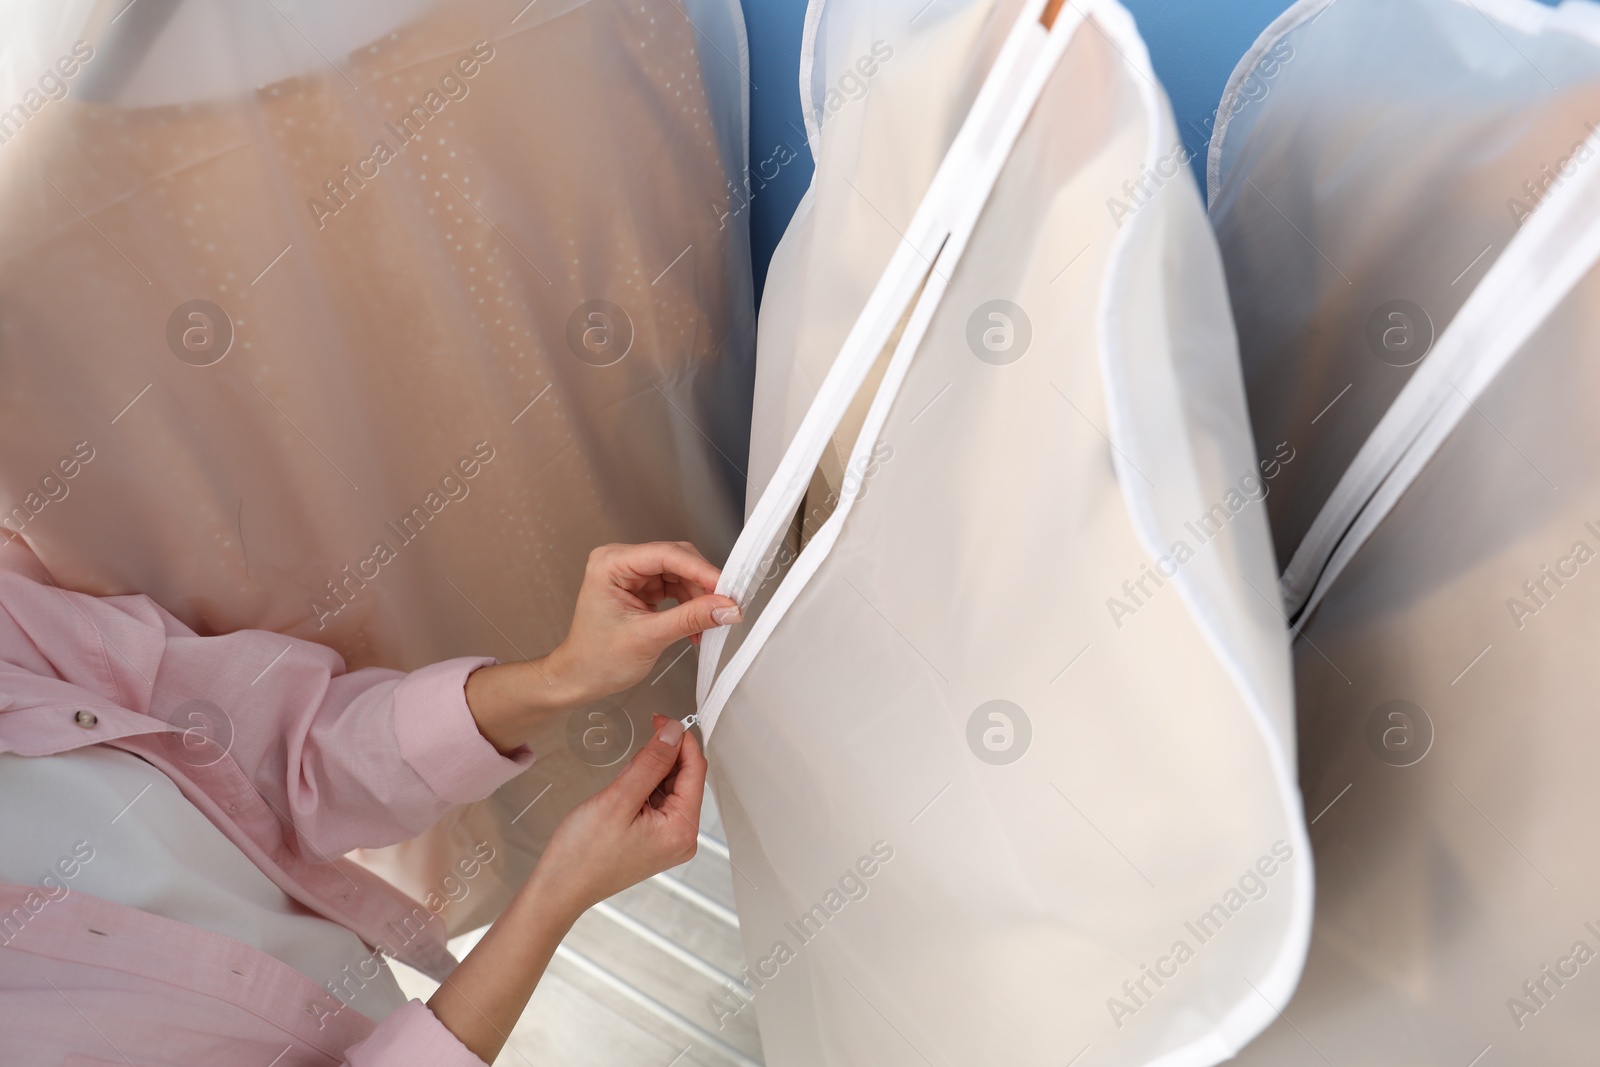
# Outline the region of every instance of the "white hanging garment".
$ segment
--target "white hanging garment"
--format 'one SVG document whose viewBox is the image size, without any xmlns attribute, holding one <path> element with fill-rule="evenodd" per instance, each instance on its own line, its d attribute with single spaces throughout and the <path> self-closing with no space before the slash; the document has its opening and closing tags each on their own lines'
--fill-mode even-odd
<svg viewBox="0 0 1600 1067">
<path fill-rule="evenodd" d="M 1212 216 L 1224 254 L 1257 441 L 1289 439 L 1300 455 L 1268 502 L 1281 568 L 1285 611 L 1293 613 L 1302 781 L 1318 856 L 1317 915 L 1304 981 L 1284 1017 L 1240 1057 L 1263 1066 L 1582 1063 L 1600 1036 L 1600 984 L 1584 977 L 1600 951 L 1600 861 L 1589 839 L 1600 789 L 1588 764 L 1600 738 L 1592 706 L 1600 665 L 1589 649 L 1600 634 L 1599 436 L 1590 406 L 1600 389 L 1600 5 L 1570 2 L 1554 9 L 1523 0 L 1306 0 L 1271 27 L 1236 72 L 1230 96 L 1252 75 L 1263 89 L 1218 126 L 1211 151 Z"/>
<path fill-rule="evenodd" d="M 61 583 L 96 594 L 146 593 L 202 633 L 257 627 L 330 644 L 353 666 L 413 667 L 461 654 L 539 656 L 563 638 L 588 550 L 607 541 L 688 540 L 720 559 L 736 533 L 753 361 L 753 315 L 747 249 L 745 46 L 736 0 L 545 0 L 538 5 L 426 0 L 215 4 L 181 0 L 0 0 L 0 525 L 27 542 Z M 418 896 L 481 840 L 507 857 L 500 879 L 448 913 L 454 929 L 487 919 L 526 872 L 555 820 L 616 770 L 580 761 L 561 730 L 539 740 L 537 766 L 490 801 L 457 812 L 432 835 L 373 862 Z M 652 711 L 683 710 L 693 668 L 683 664 L 618 702 L 642 739 Z"/>
<path fill-rule="evenodd" d="M 817 176 L 774 261 L 764 300 L 752 483 L 764 487 L 725 569 L 722 590 L 750 606 L 745 624 L 704 638 L 699 703 L 731 851 L 748 965 L 739 988 L 707 1005 L 712 1021 L 754 1009 L 772 1067 L 924 1065 L 1214 1064 L 1269 1024 L 1294 987 L 1309 930 L 1311 870 L 1294 775 L 1286 628 L 1270 597 L 1274 573 L 1262 499 L 1294 457 L 1252 451 L 1220 263 L 1167 106 L 1130 17 L 1117 3 L 861 2 L 812 3 L 802 75 Z"/>
</svg>

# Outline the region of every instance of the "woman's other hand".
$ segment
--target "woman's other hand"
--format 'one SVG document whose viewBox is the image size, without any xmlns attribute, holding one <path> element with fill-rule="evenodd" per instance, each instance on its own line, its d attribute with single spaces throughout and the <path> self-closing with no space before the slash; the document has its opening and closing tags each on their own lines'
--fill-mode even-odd
<svg viewBox="0 0 1600 1067">
<path fill-rule="evenodd" d="M 493 1063 L 560 942 L 580 915 L 591 906 L 657 873 L 687 861 L 695 854 L 707 764 L 696 741 L 678 722 L 654 716 L 656 732 L 612 783 L 564 817 L 532 874 L 505 911 L 427 1003 L 450 1032 L 486 1063 Z"/>
<path fill-rule="evenodd" d="M 695 735 L 686 733 L 679 721 L 653 716 L 655 732 L 612 783 L 574 809 L 560 822 L 532 877 L 548 906 L 562 907 L 575 916 L 599 902 L 654 875 L 692 859 L 696 852 L 707 765 Z"/>
<path fill-rule="evenodd" d="M 606 545 L 591 551 L 567 636 L 555 650 L 542 659 L 489 666 L 473 671 L 466 683 L 466 701 L 483 737 L 506 754 L 525 744 L 548 715 L 578 707 L 631 688 L 645 678 L 667 648 L 685 637 L 697 642 L 703 630 L 740 621 L 740 610 L 732 599 L 712 593 L 721 572 L 687 542 L 658 542 L 635 545 Z M 678 601 L 675 607 L 657 610 L 667 599 Z"/>
</svg>

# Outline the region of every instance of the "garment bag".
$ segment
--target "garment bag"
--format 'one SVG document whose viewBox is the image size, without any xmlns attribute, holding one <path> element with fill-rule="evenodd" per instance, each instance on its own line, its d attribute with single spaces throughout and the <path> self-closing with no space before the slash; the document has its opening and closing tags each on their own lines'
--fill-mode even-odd
<svg viewBox="0 0 1600 1067">
<path fill-rule="evenodd" d="M 1115 3 L 813 3 L 801 78 L 818 168 L 803 208 L 781 245 L 765 292 L 756 428 L 782 419 L 786 438 L 757 451 L 751 480 L 765 487 L 726 566 L 721 590 L 761 610 L 703 640 L 699 703 L 730 847 L 748 966 L 707 1008 L 709 1026 L 753 1010 L 772 1066 L 1214 1064 L 1269 1023 L 1294 986 L 1309 930 L 1311 870 L 1294 776 L 1287 632 L 1277 608 L 1263 499 L 1288 461 L 1251 449 L 1221 266 L 1169 112 L 1129 15 Z"/>
<path fill-rule="evenodd" d="M 1289 439 L 1300 455 L 1268 502 L 1281 567 L 1284 610 L 1294 616 L 1301 775 L 1318 862 L 1317 911 L 1306 976 L 1283 1018 L 1240 1057 L 1255 1065 L 1567 1064 L 1585 1062 L 1600 1035 L 1600 981 L 1589 977 L 1600 943 L 1600 860 L 1593 846 L 1592 813 L 1600 797 L 1590 765 L 1600 734 L 1592 709 L 1600 673 L 1592 648 L 1599 634 L 1600 444 L 1591 403 L 1600 388 L 1600 5 L 1573 2 L 1554 9 L 1521 0 L 1342 0 L 1299 4 L 1270 28 L 1236 73 L 1211 149 L 1212 214 L 1226 262 L 1257 442 Z"/>
<path fill-rule="evenodd" d="M 412 668 L 454 655 L 537 656 L 562 639 L 589 549 L 605 542 L 684 538 L 719 559 L 736 533 L 754 354 L 747 244 L 745 56 L 742 23 L 734 0 L 592 0 L 205 4 L 180 0 L 5 0 L 0 6 L 0 517 L 6 536 L 24 539 L 62 585 L 97 594 L 146 593 L 203 634 L 258 627 L 331 645 L 353 666 Z M 494 799 L 458 812 L 427 838 L 372 862 L 418 897 L 441 902 L 455 930 L 491 918 L 561 814 L 602 783 L 648 732 L 649 713 L 688 705 L 693 659 L 538 741 L 538 764 Z M 482 841 L 505 857 L 447 905 L 440 881 Z M 235 706 L 220 706 L 194 726 L 225 744 Z M 239 665 L 240 701 L 272 663 Z"/>
</svg>

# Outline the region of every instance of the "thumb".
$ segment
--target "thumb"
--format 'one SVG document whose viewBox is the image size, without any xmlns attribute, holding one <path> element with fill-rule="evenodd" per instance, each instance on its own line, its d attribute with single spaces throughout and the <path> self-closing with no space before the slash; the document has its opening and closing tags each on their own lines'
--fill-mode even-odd
<svg viewBox="0 0 1600 1067">
<path fill-rule="evenodd" d="M 706 594 L 667 610 L 657 612 L 645 621 L 645 633 L 663 650 L 675 642 L 718 626 L 742 622 L 742 613 L 735 601 L 728 597 L 716 594 Z"/>
<path fill-rule="evenodd" d="M 671 772 L 678 760 L 684 728 L 678 720 L 667 720 L 633 757 L 625 769 L 608 788 L 615 791 L 618 800 L 627 811 L 637 811 Z"/>
</svg>

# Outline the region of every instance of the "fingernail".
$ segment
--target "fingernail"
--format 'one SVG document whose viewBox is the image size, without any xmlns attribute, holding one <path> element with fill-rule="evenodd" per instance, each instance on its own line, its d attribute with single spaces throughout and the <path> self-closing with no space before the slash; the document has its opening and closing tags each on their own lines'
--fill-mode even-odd
<svg viewBox="0 0 1600 1067">
<path fill-rule="evenodd" d="M 660 728 L 656 735 L 657 740 L 667 745 L 677 747 L 685 731 L 683 724 L 676 720 L 670 720 Z"/>
<path fill-rule="evenodd" d="M 742 611 L 736 604 L 714 609 L 712 616 L 714 622 L 719 625 L 728 625 L 742 622 Z"/>
</svg>

